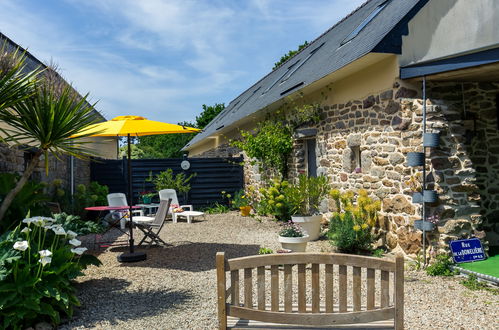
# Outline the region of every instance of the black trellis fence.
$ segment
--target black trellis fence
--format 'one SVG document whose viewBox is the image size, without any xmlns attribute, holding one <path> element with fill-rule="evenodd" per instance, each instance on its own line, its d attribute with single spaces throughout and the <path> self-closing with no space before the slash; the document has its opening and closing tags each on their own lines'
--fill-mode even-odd
<svg viewBox="0 0 499 330">
<path fill-rule="evenodd" d="M 133 175 L 132 179 L 135 203 L 137 203 L 140 191 L 154 191 L 155 189 L 152 183 L 145 180 L 152 174 L 152 176 L 171 168 L 175 174 L 184 172 L 188 176 L 194 173 L 197 174 L 190 181 L 191 189 L 186 196 L 178 193 L 178 197 L 181 204 L 187 203 L 199 207 L 211 205 L 216 202 L 221 203 L 227 202 L 222 199 L 221 191 L 233 193 L 243 188 L 243 176 L 242 157 L 234 158 L 188 158 L 190 165 L 189 170 L 183 170 L 180 165 L 184 159 L 146 159 L 132 160 Z M 108 186 L 110 193 L 117 192 L 127 193 L 127 161 L 123 160 L 98 160 L 91 163 L 91 180 Z"/>
</svg>

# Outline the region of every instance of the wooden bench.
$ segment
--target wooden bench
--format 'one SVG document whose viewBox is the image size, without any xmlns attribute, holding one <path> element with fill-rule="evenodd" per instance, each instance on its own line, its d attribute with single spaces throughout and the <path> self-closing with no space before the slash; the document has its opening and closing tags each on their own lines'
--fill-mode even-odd
<svg viewBox="0 0 499 330">
<path fill-rule="evenodd" d="M 338 325 L 355 325 L 364 328 L 387 328 L 403 329 L 404 281 L 404 268 L 403 257 L 398 254 L 395 260 L 334 253 L 299 253 L 258 255 L 226 260 L 224 252 L 218 252 L 216 256 L 219 329 L 261 328 L 297 329 L 306 326 L 329 326 L 338 328 Z M 333 290 L 336 282 L 337 290 Z M 307 280 L 311 286 L 307 287 Z"/>
</svg>

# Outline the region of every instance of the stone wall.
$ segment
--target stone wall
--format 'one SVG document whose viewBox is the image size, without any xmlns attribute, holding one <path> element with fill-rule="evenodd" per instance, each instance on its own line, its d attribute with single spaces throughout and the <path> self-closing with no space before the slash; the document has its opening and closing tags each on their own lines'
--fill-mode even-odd
<svg viewBox="0 0 499 330">
<path fill-rule="evenodd" d="M 216 158 L 233 157 L 237 157 L 241 155 L 241 151 L 238 148 L 232 147 L 228 144 L 222 144 L 216 148 L 208 150 L 201 154 L 195 156 L 195 158 Z"/>
<path fill-rule="evenodd" d="M 70 156 L 61 156 L 59 160 L 53 156 L 49 156 L 49 171 L 47 176 L 45 169 L 45 163 L 43 156 L 31 177 L 33 180 L 50 183 L 55 179 L 62 179 L 64 188 L 70 190 Z M 0 144 L 0 172 L 15 173 L 22 173 L 29 158 L 29 152 L 17 149 L 18 148 L 9 148 L 4 144 Z M 90 162 L 78 159 L 74 159 L 74 165 L 75 185 L 82 184 L 88 185 L 90 182 Z"/>
<path fill-rule="evenodd" d="M 321 109 L 321 121 L 316 125 L 308 128 L 317 130 L 316 140 L 317 172 L 328 176 L 333 186 L 343 191 L 365 189 L 375 198 L 380 199 L 382 203 L 377 232 L 379 239 L 378 244 L 414 257 L 420 252 L 422 245 L 422 233 L 413 227 L 414 221 L 421 218 L 422 205 L 412 203 L 412 191 L 406 182 L 422 169 L 407 167 L 406 162 L 407 152 L 422 151 L 422 111 L 423 105 L 419 86 L 412 86 L 402 81 L 394 81 L 393 88 L 375 95 L 341 104 L 324 105 Z M 448 241 L 473 236 L 484 238 L 484 230 L 497 232 L 497 222 L 493 222 L 499 212 L 499 199 L 495 193 L 499 188 L 499 144 L 495 98 L 498 91 L 498 84 L 470 83 L 462 85 L 442 83 L 430 83 L 427 92 L 427 132 L 440 132 L 441 142 L 440 147 L 427 150 L 427 189 L 435 189 L 439 194 L 439 201 L 427 207 L 427 214 L 439 216 L 436 229 L 427 235 L 428 253 L 433 254 L 448 251 Z M 295 139 L 293 153 L 289 165 L 291 180 L 306 170 L 304 139 Z M 258 167 L 246 164 L 245 173 L 245 183 L 258 187 L 262 182 Z M 476 131 L 470 132 L 469 125 L 472 112 L 477 120 Z M 467 115 L 462 112 L 463 89 L 467 108 Z M 330 200 L 329 210 L 334 206 Z"/>
<path fill-rule="evenodd" d="M 459 205 L 459 212 L 456 212 L 456 218 L 460 219 L 463 215 L 470 215 L 476 229 L 484 231 L 490 244 L 499 246 L 499 137 L 498 110 L 499 83 L 484 82 L 476 83 L 430 83 L 428 85 L 428 96 L 445 105 L 441 113 L 428 118 L 438 127 L 445 124 L 448 128 L 445 136 L 446 148 L 436 155 L 434 164 L 444 193 L 448 203 L 452 205 Z M 476 236 L 483 236 L 483 232 L 476 232 Z M 455 173 L 448 170 L 451 165 Z"/>
</svg>

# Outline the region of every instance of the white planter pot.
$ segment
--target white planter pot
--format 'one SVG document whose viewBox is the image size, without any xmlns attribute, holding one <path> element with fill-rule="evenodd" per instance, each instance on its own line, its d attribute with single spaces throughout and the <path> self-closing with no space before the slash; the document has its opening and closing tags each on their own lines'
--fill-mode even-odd
<svg viewBox="0 0 499 330">
<path fill-rule="evenodd" d="M 294 252 L 305 252 L 307 243 L 309 239 L 309 235 L 306 235 L 302 237 L 285 237 L 279 236 L 279 241 L 281 244 L 283 249 L 288 249 L 293 251 Z"/>
<path fill-rule="evenodd" d="M 308 235 L 311 241 L 318 239 L 320 235 L 322 215 L 306 216 L 295 215 L 291 217 L 293 222 L 299 224 L 303 231 L 304 235 Z"/>
</svg>

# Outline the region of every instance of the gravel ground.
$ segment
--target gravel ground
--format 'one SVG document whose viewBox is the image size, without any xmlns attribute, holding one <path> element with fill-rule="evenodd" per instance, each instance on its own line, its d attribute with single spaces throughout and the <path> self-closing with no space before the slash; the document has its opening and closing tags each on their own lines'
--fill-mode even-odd
<svg viewBox="0 0 499 330">
<path fill-rule="evenodd" d="M 266 247 L 276 250 L 280 248 L 277 238 L 278 225 L 271 221 L 258 222 L 252 218 L 240 216 L 234 212 L 220 215 L 207 215 L 206 219 L 189 224 L 182 222 L 175 224 L 167 223 L 162 231 L 162 238 L 173 245 L 166 247 L 154 247 L 147 250 L 148 260 L 130 264 L 121 264 L 115 258 L 126 249 L 119 246 L 96 252 L 103 265 L 99 267 L 90 267 L 78 281 L 77 287 L 82 307 L 76 310 L 72 321 L 62 325 L 60 329 L 213 329 L 217 327 L 216 315 L 216 277 L 214 265 L 216 251 L 225 251 L 228 258 L 257 254 L 260 247 Z M 471 291 L 459 284 L 459 278 L 447 278 L 429 277 L 424 272 L 407 271 L 405 291 L 405 325 L 407 329 L 499 329 L 499 296 L 486 291 Z M 332 251 L 326 240 L 308 243 L 307 251 Z"/>
</svg>

